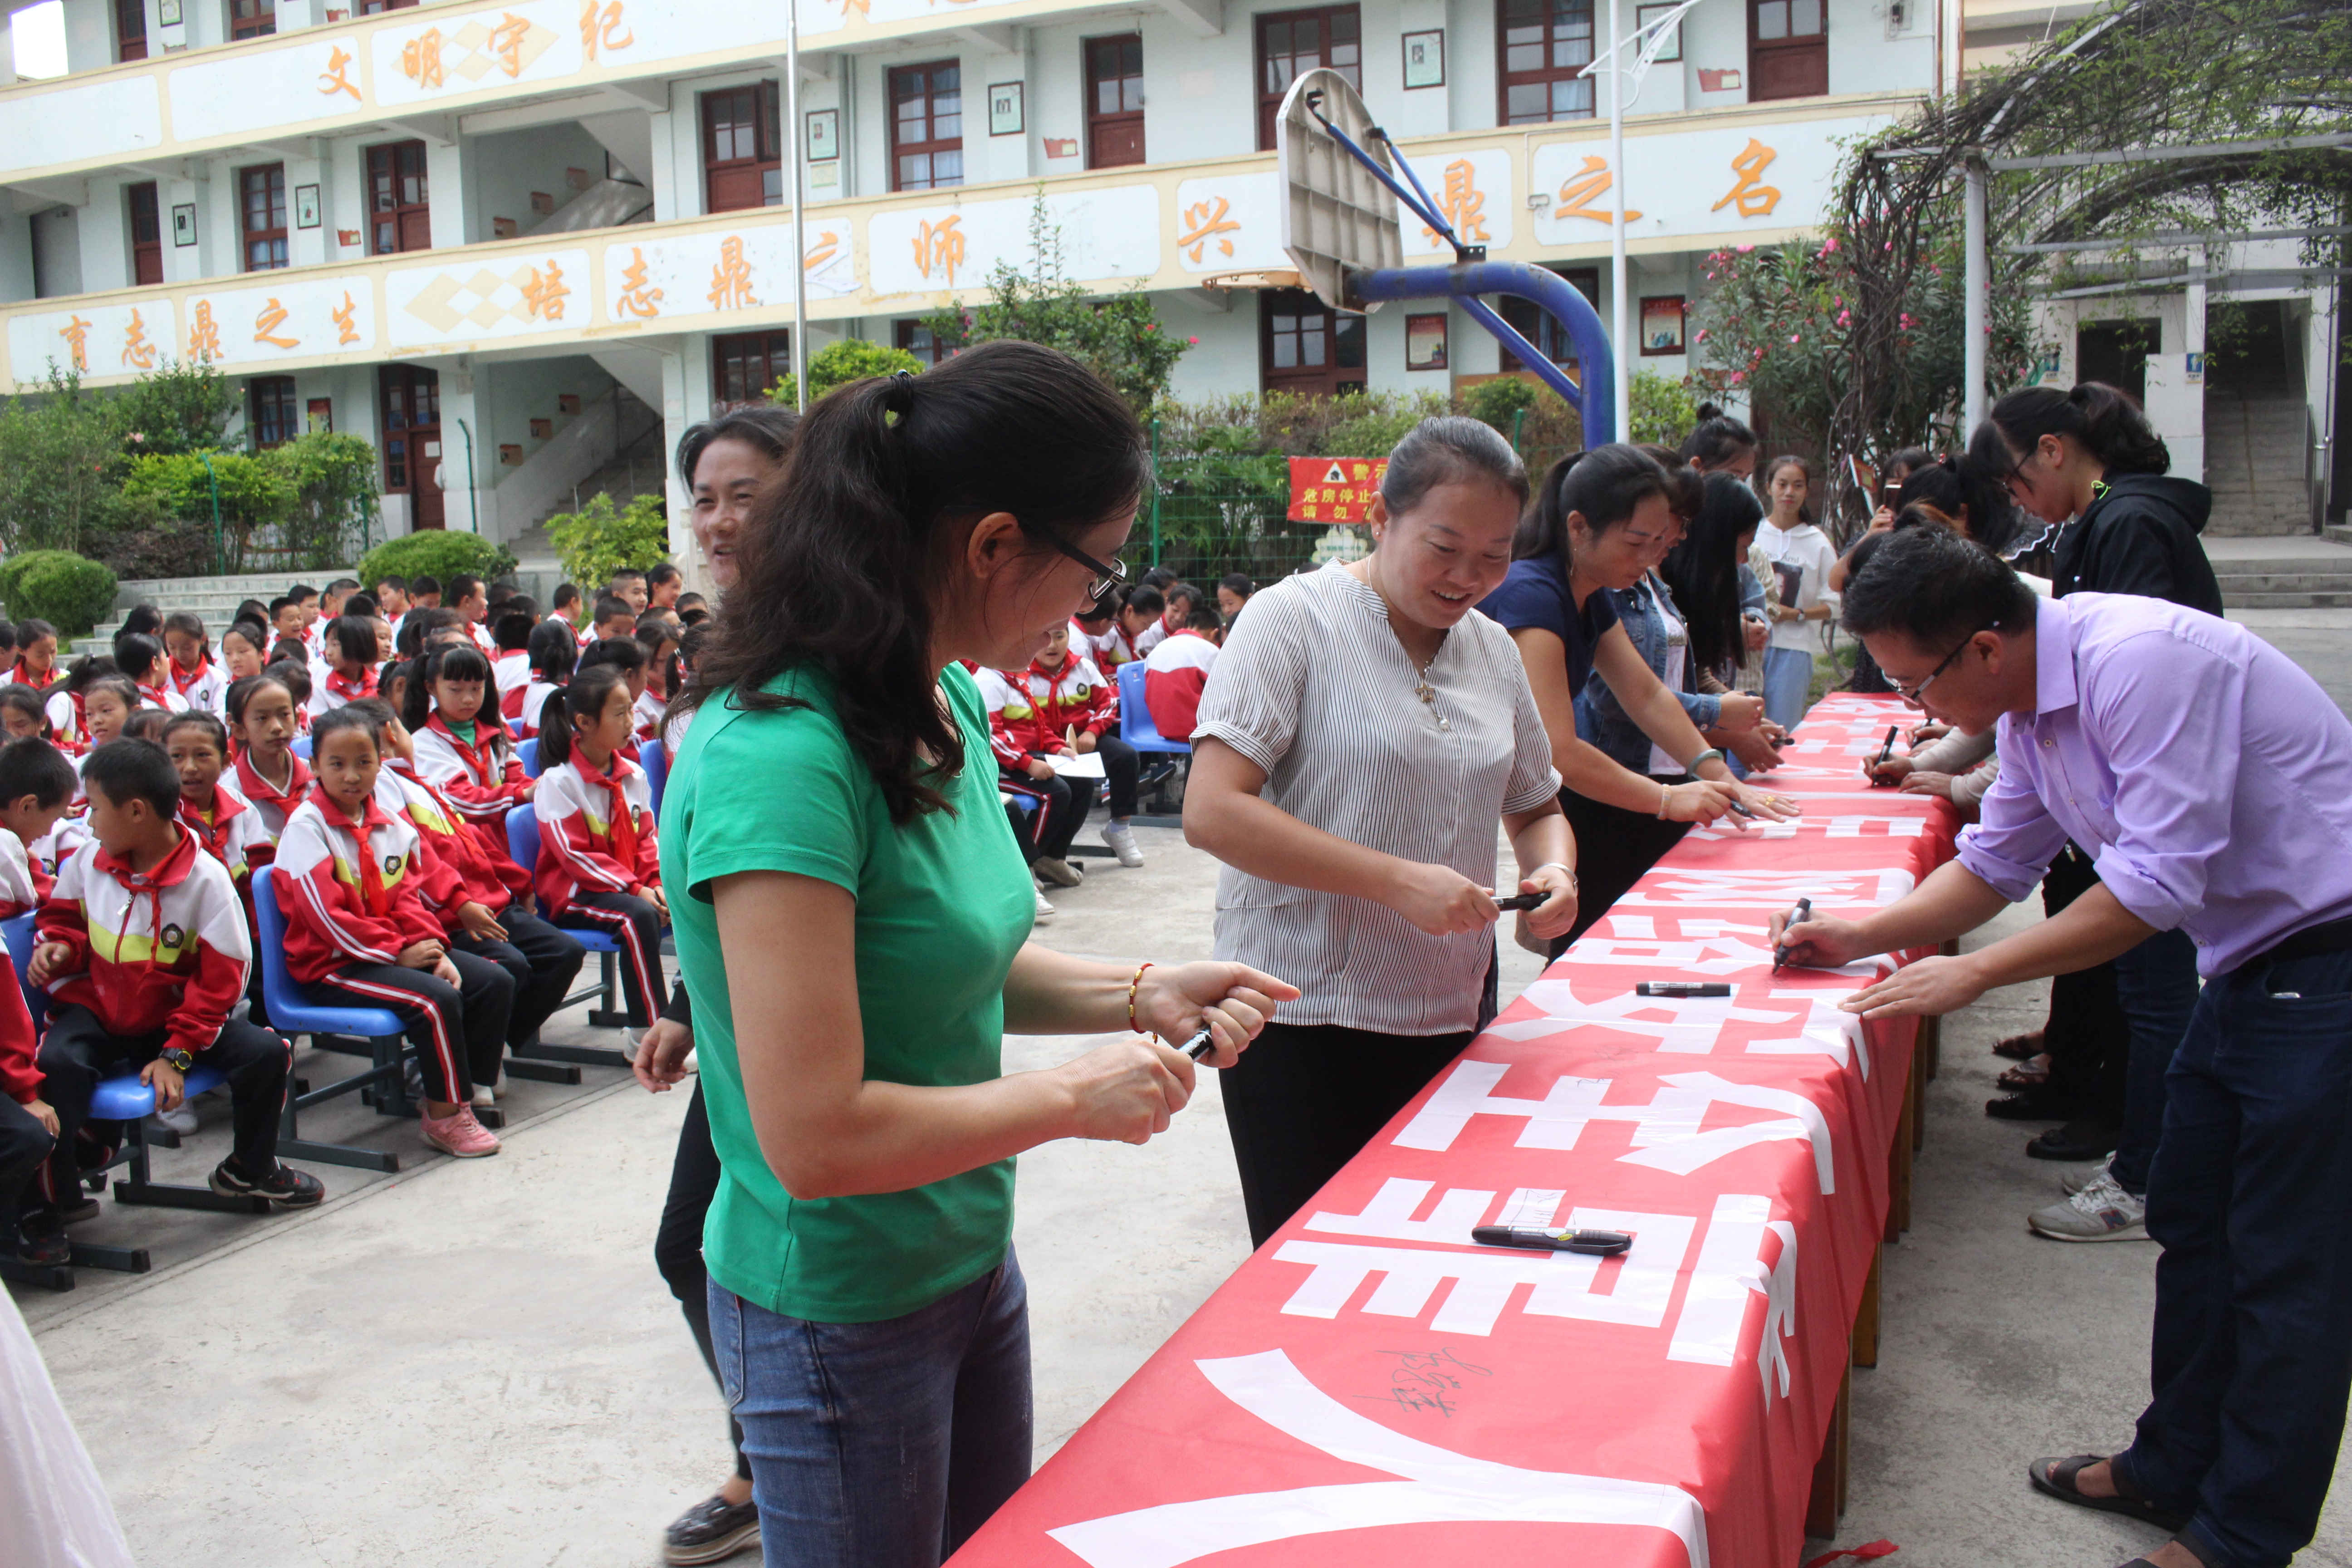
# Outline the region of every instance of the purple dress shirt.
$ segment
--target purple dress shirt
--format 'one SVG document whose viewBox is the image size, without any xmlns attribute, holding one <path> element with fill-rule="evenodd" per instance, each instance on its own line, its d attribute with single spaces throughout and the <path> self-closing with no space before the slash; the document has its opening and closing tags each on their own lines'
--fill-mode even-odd
<svg viewBox="0 0 2352 1568">
<path fill-rule="evenodd" d="M 2128 910 L 2158 930 L 2182 928 L 2197 942 L 2200 974 L 2225 974 L 2298 930 L 2352 915 L 2352 722 L 2299 666 L 2241 626 L 2163 601 L 2129 595 L 2084 594 L 2038 601 L 2035 711 L 2007 713 L 1999 722 L 2000 776 L 1982 801 L 1981 822 L 1960 836 L 1959 862 L 2012 901 L 2023 899 L 2069 838 L 2093 855 L 2102 882 Z"/>
</svg>

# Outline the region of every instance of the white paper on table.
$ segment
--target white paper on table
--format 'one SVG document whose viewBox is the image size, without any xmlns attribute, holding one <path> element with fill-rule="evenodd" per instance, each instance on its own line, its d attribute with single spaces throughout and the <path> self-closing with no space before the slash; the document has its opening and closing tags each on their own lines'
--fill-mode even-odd
<svg viewBox="0 0 2352 1568">
<path fill-rule="evenodd" d="M 1105 777 L 1102 756 L 1098 751 L 1076 756 L 1055 754 L 1045 758 L 1059 776 L 1100 779 Z"/>
</svg>

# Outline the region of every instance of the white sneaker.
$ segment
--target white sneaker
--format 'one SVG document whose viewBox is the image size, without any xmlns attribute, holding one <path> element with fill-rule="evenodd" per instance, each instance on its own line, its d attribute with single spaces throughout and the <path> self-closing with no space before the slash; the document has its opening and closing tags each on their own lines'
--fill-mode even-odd
<svg viewBox="0 0 2352 1568">
<path fill-rule="evenodd" d="M 501 1066 L 495 1080 L 491 1087 L 491 1090 L 494 1100 L 502 1100 L 507 1097 L 509 1090 L 509 1082 L 506 1069 Z"/>
<path fill-rule="evenodd" d="M 2062 1174 L 2062 1191 L 2070 1196 L 2080 1193 L 2108 1173 L 2113 1160 L 2111 1155 L 2108 1159 L 2070 1169 Z"/>
<path fill-rule="evenodd" d="M 688 1075 L 698 1075 L 698 1049 L 689 1049 L 681 1065 L 683 1072 Z"/>
<path fill-rule="evenodd" d="M 493 1089 L 490 1086 L 477 1084 L 472 1087 L 470 1099 L 472 1106 L 477 1110 L 488 1110 L 494 1106 L 496 1097 Z"/>
<path fill-rule="evenodd" d="M 2145 1201 L 2124 1191 L 2109 1173 L 2104 1173 L 2069 1199 L 2037 1211 L 2029 1219 L 2030 1229 L 2055 1240 L 2084 1242 L 2147 1240 Z"/>
<path fill-rule="evenodd" d="M 1144 858 L 1135 840 L 1131 827 L 1125 822 L 1112 820 L 1106 823 L 1099 832 L 1100 841 L 1114 851 L 1121 866 L 1129 868 L 1139 868 L 1144 865 Z"/>
<path fill-rule="evenodd" d="M 1045 899 L 1041 889 L 1035 892 L 1035 905 L 1034 923 L 1038 924 L 1049 922 L 1056 912 L 1055 907 Z"/>
<path fill-rule="evenodd" d="M 1066 858 L 1041 856 L 1032 866 L 1033 873 L 1038 878 L 1065 888 L 1079 887 L 1083 879 L 1083 869 Z"/>
<path fill-rule="evenodd" d="M 200 1120 L 193 1107 L 184 1100 L 181 1106 L 173 1110 L 160 1110 L 156 1112 L 157 1120 L 166 1128 L 182 1137 L 192 1136 L 199 1131 Z"/>
</svg>

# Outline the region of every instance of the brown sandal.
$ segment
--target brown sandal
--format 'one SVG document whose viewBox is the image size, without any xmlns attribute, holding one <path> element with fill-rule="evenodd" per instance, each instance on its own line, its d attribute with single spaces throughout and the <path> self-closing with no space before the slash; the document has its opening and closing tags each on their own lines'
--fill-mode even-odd
<svg viewBox="0 0 2352 1568">
<path fill-rule="evenodd" d="M 2036 1058 L 1998 1075 L 1997 1083 L 2001 1089 L 2013 1091 L 2040 1087 L 2047 1083 L 2050 1076 L 2050 1067 L 2046 1059 Z"/>
<path fill-rule="evenodd" d="M 2011 1059 L 2026 1060 L 2044 1051 L 2044 1031 L 2037 1030 L 2028 1034 L 2006 1037 L 1998 1042 L 1992 1048 L 1995 1054 Z"/>
</svg>

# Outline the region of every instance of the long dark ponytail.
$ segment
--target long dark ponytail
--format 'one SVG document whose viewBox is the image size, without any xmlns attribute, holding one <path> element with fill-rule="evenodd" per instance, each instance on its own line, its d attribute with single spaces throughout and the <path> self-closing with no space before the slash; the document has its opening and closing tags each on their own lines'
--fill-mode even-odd
<svg viewBox="0 0 2352 1568">
<path fill-rule="evenodd" d="M 1988 473 L 2011 473 L 2045 434 L 2073 437 L 2111 473 L 2165 473 L 2171 464 L 2168 447 L 2156 433 L 2138 404 L 2121 389 L 2099 382 L 2082 382 L 2064 391 L 2049 385 L 2022 388 L 2000 398 L 1970 437 L 1969 457 Z"/>
<path fill-rule="evenodd" d="M 1558 559 L 1564 574 L 1573 569 L 1573 545 L 1568 521 L 1570 513 L 1580 514 L 1593 535 L 1602 534 L 1626 522 L 1642 501 L 1654 495 L 1673 505 L 1680 497 L 1680 489 L 1661 465 L 1636 446 L 1614 442 L 1560 458 L 1546 474 L 1530 509 L 1522 519 L 1514 540 L 1514 559 Z"/>
<path fill-rule="evenodd" d="M 821 399 L 800 424 L 788 466 L 743 532 L 738 588 L 730 594 L 714 644 L 671 711 L 689 711 L 718 691 L 747 710 L 806 705 L 763 689 L 786 668 L 812 663 L 830 676 L 839 725 L 875 778 L 896 824 L 947 805 L 931 780 L 954 775 L 965 763 L 961 733 L 938 703 L 931 646 L 935 599 L 947 584 L 948 542 L 976 514 L 1011 512 L 1032 535 L 1073 536 L 1133 508 L 1148 478 L 1139 429 L 1126 402 L 1073 358 L 1039 345 L 1003 340 L 978 346 L 926 373 L 853 382 Z"/>
<path fill-rule="evenodd" d="M 1691 656 L 1697 669 L 1717 674 L 1741 667 L 1746 660 L 1738 574 L 1743 562 L 1736 545 L 1741 534 L 1752 535 L 1762 521 L 1762 508 L 1751 487 L 1725 472 L 1706 475 L 1702 503 L 1682 539 L 1668 554 L 1661 570 L 1686 621 Z"/>
</svg>

